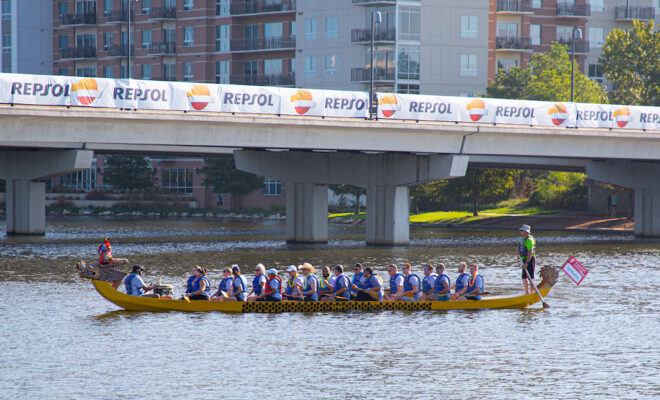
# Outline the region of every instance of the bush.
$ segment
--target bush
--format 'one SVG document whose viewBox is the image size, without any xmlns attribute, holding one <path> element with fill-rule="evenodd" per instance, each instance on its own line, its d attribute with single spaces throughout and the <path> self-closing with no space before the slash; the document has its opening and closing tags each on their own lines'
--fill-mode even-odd
<svg viewBox="0 0 660 400">
<path fill-rule="evenodd" d="M 530 205 L 536 205 L 558 209 L 558 208 L 577 211 L 587 209 L 587 188 L 585 184 L 586 175 L 581 173 L 550 172 L 546 177 L 536 181 L 536 187 L 532 193 L 530 199 Z"/>
<path fill-rule="evenodd" d="M 108 199 L 107 193 L 103 191 L 99 190 L 95 190 L 88 192 L 85 196 L 86 201 L 87 200 L 104 200 Z"/>
<path fill-rule="evenodd" d="M 74 207 L 74 203 L 65 196 L 61 195 L 57 198 L 56 202 L 51 205 L 51 207 L 57 207 L 61 208 L 68 207 Z"/>
</svg>

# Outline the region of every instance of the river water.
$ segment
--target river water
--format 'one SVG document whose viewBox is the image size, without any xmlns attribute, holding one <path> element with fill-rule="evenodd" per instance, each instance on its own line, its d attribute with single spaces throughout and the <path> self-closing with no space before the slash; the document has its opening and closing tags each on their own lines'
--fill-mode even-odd
<svg viewBox="0 0 660 400">
<path fill-rule="evenodd" d="M 87 398 L 290 399 L 457 399 L 660 399 L 660 310 L 656 282 L 660 281 L 660 242 L 634 239 L 626 235 L 583 233 L 536 232 L 540 265 L 560 265 L 573 253 L 590 271 L 583 283 L 577 287 L 564 273 L 546 300 L 552 306 L 545 310 L 537 304 L 527 309 L 435 312 L 372 312 L 227 315 L 222 313 L 155 313 L 122 311 L 99 296 L 88 283 L 75 277 L 72 266 L 79 259 L 93 260 L 97 244 L 105 235 L 110 237 L 115 255 L 146 266 L 145 281 L 161 279 L 182 289 L 192 264 L 207 265 L 213 286 L 218 285 L 221 268 L 236 262 L 251 272 L 258 261 L 279 268 L 308 261 L 317 266 L 361 262 L 375 267 L 384 278 L 384 266 L 392 262 L 445 262 L 453 282 L 457 275 L 454 266 L 459 261 L 478 262 L 489 292 L 505 294 L 521 292 L 520 271 L 514 259 L 517 232 L 413 228 L 409 247 L 364 247 L 364 226 L 331 225 L 328 245 L 285 245 L 283 222 L 179 220 L 128 220 L 75 218 L 49 219 L 45 238 L 0 238 L 0 399 L 28 398 L 81 399 Z"/>
</svg>

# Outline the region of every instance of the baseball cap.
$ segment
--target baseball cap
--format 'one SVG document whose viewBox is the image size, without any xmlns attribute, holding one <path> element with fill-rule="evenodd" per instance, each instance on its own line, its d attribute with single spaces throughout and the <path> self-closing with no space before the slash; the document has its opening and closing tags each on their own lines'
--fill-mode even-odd
<svg viewBox="0 0 660 400">
<path fill-rule="evenodd" d="M 267 270 L 267 274 L 277 275 L 277 270 L 273 268 Z"/>
<path fill-rule="evenodd" d="M 143 267 L 139 265 L 134 265 L 132 268 L 132 272 L 134 273 L 138 271 L 143 271 L 145 270 L 144 267 Z"/>
<path fill-rule="evenodd" d="M 287 272 L 297 272 L 297 270 L 296 266 L 292 265 L 291 265 L 287 268 Z"/>
<path fill-rule="evenodd" d="M 232 264 L 232 271 L 236 272 L 240 272 L 240 267 L 238 265 L 234 264 L 233 266 Z"/>
</svg>

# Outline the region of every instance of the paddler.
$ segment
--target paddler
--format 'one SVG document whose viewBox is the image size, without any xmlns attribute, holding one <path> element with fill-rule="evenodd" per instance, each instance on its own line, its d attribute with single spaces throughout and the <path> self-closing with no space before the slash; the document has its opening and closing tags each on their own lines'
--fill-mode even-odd
<svg viewBox="0 0 660 400">
<path fill-rule="evenodd" d="M 449 296 L 453 300 L 459 299 L 464 296 L 464 294 L 467 289 L 468 282 L 470 275 L 465 272 L 467 268 L 467 263 L 461 261 L 458 266 L 458 271 L 459 275 L 455 283 L 452 288 L 455 292 Z"/>
<path fill-rule="evenodd" d="M 332 295 L 325 297 L 323 301 L 350 301 L 350 280 L 343 272 L 343 266 L 338 264 L 334 266 L 334 274 L 336 278 L 334 284 L 333 291 Z"/>
<path fill-rule="evenodd" d="M 126 294 L 136 296 L 159 298 L 160 296 L 155 293 L 149 294 L 145 293 L 152 290 L 158 285 L 156 284 L 146 286 L 141 276 L 144 270 L 143 266 L 137 265 L 132 266 L 132 273 L 125 277 L 125 284 Z"/>
<path fill-rule="evenodd" d="M 247 297 L 247 280 L 244 275 L 241 274 L 240 267 L 235 264 L 232 267 L 233 280 L 232 281 L 232 289 L 231 293 L 228 298 L 228 300 L 235 301 L 246 301 Z"/>
<path fill-rule="evenodd" d="M 303 289 L 304 301 L 317 301 L 319 300 L 318 296 L 319 282 L 318 278 L 314 274 L 315 268 L 309 263 L 305 263 L 301 266 L 301 270 L 304 277 L 304 285 Z"/>
<path fill-rule="evenodd" d="M 388 298 L 389 301 L 396 301 L 400 300 L 403 296 L 403 288 L 405 279 L 404 275 L 398 272 L 398 266 L 395 264 L 390 264 L 388 267 L 388 273 L 390 277 L 389 288 L 384 289 L 389 293 Z"/>
<path fill-rule="evenodd" d="M 252 290 L 249 295 L 247 301 L 253 301 L 263 292 L 267 279 L 265 270 L 265 266 L 259 262 L 255 269 L 255 276 L 252 283 Z M 254 294 L 254 296 L 251 295 Z"/>
<path fill-rule="evenodd" d="M 194 269 L 196 273 L 196 278 L 193 282 L 193 290 L 189 296 L 189 300 L 209 300 L 210 296 L 210 290 L 211 285 L 209 280 L 206 276 L 207 271 L 206 268 L 199 266 L 195 266 Z"/>
<path fill-rule="evenodd" d="M 432 264 L 425 264 L 423 269 L 425 277 L 422 280 L 422 293 L 420 297 L 420 301 L 429 301 L 436 300 L 435 296 L 433 295 L 435 282 L 438 276 L 435 272 Z"/>
<path fill-rule="evenodd" d="M 325 265 L 322 269 L 322 277 L 319 283 L 319 300 L 326 296 L 328 296 L 333 293 L 333 288 L 336 277 L 330 273 L 330 268 Z"/>
<path fill-rule="evenodd" d="M 402 271 L 404 275 L 404 296 L 399 300 L 410 301 L 419 301 L 420 295 L 420 278 L 415 274 L 413 272 L 411 264 L 405 262 L 402 266 Z"/>
<path fill-rule="evenodd" d="M 223 277 L 219 283 L 218 288 L 211 298 L 211 300 L 223 301 L 223 300 L 227 299 L 232 290 L 233 280 L 232 271 L 228 268 L 224 268 L 222 274 L 223 272 Z"/>
<path fill-rule="evenodd" d="M 434 295 L 438 301 L 448 301 L 450 298 L 449 294 L 451 286 L 450 282 L 450 278 L 445 273 L 445 265 L 442 263 L 438 263 L 436 266 L 436 272 L 438 276 L 435 281 L 434 288 Z"/>
<path fill-rule="evenodd" d="M 484 291 L 484 281 L 482 276 L 478 272 L 478 266 L 475 264 L 470 264 L 469 268 L 470 272 L 470 277 L 468 281 L 468 285 L 465 294 L 467 300 L 479 300 L 483 297 L 481 295 Z"/>
<path fill-rule="evenodd" d="M 355 286 L 362 289 L 364 283 L 363 274 L 363 268 L 360 263 L 356 263 L 353 267 L 354 274 L 351 280 L 351 288 Z M 358 292 L 356 289 L 351 289 L 351 299 L 354 300 L 357 296 Z"/>
<path fill-rule="evenodd" d="M 382 279 L 373 273 L 373 270 L 370 266 L 363 269 L 363 284 L 361 288 L 356 285 L 352 285 L 352 288 L 358 292 L 355 301 L 383 301 L 383 296 Z"/>
<path fill-rule="evenodd" d="M 287 269 L 287 273 L 289 274 L 289 278 L 285 286 L 285 291 L 283 295 L 283 300 L 299 301 L 303 301 L 303 279 L 298 273 L 297 267 L 294 265 L 290 265 Z"/>
<path fill-rule="evenodd" d="M 522 262 L 522 281 L 525 293 L 526 294 L 530 294 L 534 292 L 534 285 L 533 280 L 535 276 L 535 265 L 536 261 L 535 256 L 535 240 L 531 233 L 531 227 L 524 223 L 519 229 L 521 238 L 519 242 L 517 253 Z M 529 276 L 527 276 L 525 270 L 526 269 Z"/>
<path fill-rule="evenodd" d="M 277 270 L 272 268 L 267 271 L 268 279 L 264 288 L 264 290 L 261 294 L 257 296 L 256 301 L 274 301 L 279 302 L 282 300 L 281 291 L 282 283 L 281 279 L 277 275 Z"/>
</svg>

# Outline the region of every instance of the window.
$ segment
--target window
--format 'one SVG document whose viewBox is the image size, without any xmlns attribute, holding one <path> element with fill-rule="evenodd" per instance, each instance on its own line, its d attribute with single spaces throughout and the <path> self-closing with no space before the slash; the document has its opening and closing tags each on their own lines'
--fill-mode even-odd
<svg viewBox="0 0 660 400">
<path fill-rule="evenodd" d="M 175 68 L 175 64 L 173 63 L 164 63 L 162 66 L 162 79 L 168 81 L 174 81 L 176 78 Z"/>
<path fill-rule="evenodd" d="M 498 67 L 497 65 L 498 73 L 501 68 L 504 72 L 508 72 L 511 67 L 517 67 L 518 65 L 518 60 L 516 59 L 499 59 L 498 62 Z"/>
<path fill-rule="evenodd" d="M 151 47 L 152 39 L 152 30 L 143 30 L 142 33 L 142 47 L 143 49 L 147 49 Z"/>
<path fill-rule="evenodd" d="M 3 34 L 2 37 L 2 52 L 5 53 L 11 53 L 11 45 L 12 39 L 11 34 Z"/>
<path fill-rule="evenodd" d="M 420 92 L 420 85 L 418 84 L 398 84 L 397 87 L 397 93 L 406 94 L 419 94 Z"/>
<path fill-rule="evenodd" d="M 589 2 L 591 6 L 591 11 L 603 12 L 604 10 L 604 0 L 590 0 Z"/>
<path fill-rule="evenodd" d="M 399 22 L 398 27 L 399 31 L 398 38 L 401 40 L 409 40 L 420 41 L 421 7 L 417 6 L 399 6 Z"/>
<path fill-rule="evenodd" d="M 163 0 L 163 6 L 166 8 L 176 8 L 176 0 Z"/>
<path fill-rule="evenodd" d="M 556 28 L 556 40 L 564 43 L 572 40 L 572 34 L 574 27 L 572 26 L 565 26 L 557 25 Z"/>
<path fill-rule="evenodd" d="M 95 68 L 89 67 L 82 67 L 76 69 L 76 76 L 83 77 L 93 77 L 96 75 L 94 69 L 95 71 Z"/>
<path fill-rule="evenodd" d="M 87 48 L 92 48 L 96 47 L 96 35 L 94 34 L 81 34 L 76 37 L 76 46 L 80 48 L 82 47 Z"/>
<path fill-rule="evenodd" d="M 220 25 L 216 26 L 216 52 L 228 52 L 230 48 L 230 34 L 229 25 Z"/>
<path fill-rule="evenodd" d="M 103 8 L 104 16 L 108 16 L 108 15 L 112 14 L 113 6 L 113 0 L 104 0 Z"/>
<path fill-rule="evenodd" d="M 420 79 L 420 46 L 416 45 L 400 45 L 399 48 L 397 73 L 398 79 L 409 79 L 416 80 Z"/>
<path fill-rule="evenodd" d="M 603 36 L 604 32 L 603 28 L 599 27 L 590 27 L 588 32 L 589 36 L 588 39 L 590 48 L 599 48 L 603 46 L 604 42 Z"/>
<path fill-rule="evenodd" d="M 277 22 L 275 23 L 265 23 L 264 26 L 264 37 L 268 39 L 271 38 L 280 38 L 282 37 L 282 33 L 283 23 L 281 22 Z"/>
<path fill-rule="evenodd" d="M 12 72 L 11 67 L 12 66 L 3 66 L 2 68 L 2 72 L 5 73 L 10 73 Z"/>
<path fill-rule="evenodd" d="M 655 11 L 656 19 L 659 15 L 660 17 L 660 0 L 655 0 Z"/>
<path fill-rule="evenodd" d="M 59 36 L 59 48 L 60 52 L 69 48 L 69 37 L 67 36 Z M 3 37 L 3 42 L 4 40 L 4 35 Z"/>
<path fill-rule="evenodd" d="M 512 22 L 499 22 L 497 25 L 497 37 L 503 37 L 512 38 L 518 36 L 518 23 Z"/>
<path fill-rule="evenodd" d="M 2 18 L 3 20 L 7 20 L 11 19 L 11 1 L 9 0 L 3 0 L 2 3 Z M 60 7 L 61 5 L 63 3 L 60 3 Z"/>
<path fill-rule="evenodd" d="M 249 84 L 253 82 L 258 73 L 258 61 L 254 60 L 255 61 L 248 61 L 244 62 L 244 73 L 246 77 L 246 81 Z"/>
<path fill-rule="evenodd" d="M 194 28 L 192 27 L 184 27 L 184 47 L 189 47 L 194 45 Z"/>
<path fill-rule="evenodd" d="M 461 37 L 472 38 L 476 38 L 478 35 L 478 25 L 477 27 L 478 17 L 476 16 L 461 16 Z"/>
<path fill-rule="evenodd" d="M 604 76 L 602 65 L 600 64 L 589 64 L 588 67 L 588 74 L 587 74 L 589 78 L 596 81 L 600 84 L 603 84 L 603 74 Z"/>
<path fill-rule="evenodd" d="M 265 178 L 264 181 L 264 187 L 262 193 L 267 196 L 277 196 L 281 195 L 281 181 L 277 180 L 274 180 L 270 178 Z"/>
<path fill-rule="evenodd" d="M 194 77 L 193 70 L 193 62 L 184 62 L 183 65 L 183 81 L 188 82 L 192 82 Z"/>
<path fill-rule="evenodd" d="M 265 60 L 264 61 L 264 75 L 270 76 L 277 75 L 279 75 L 278 76 L 282 74 L 282 59 L 267 59 Z"/>
<path fill-rule="evenodd" d="M 258 48 L 258 30 L 259 26 L 256 24 L 251 25 L 245 25 L 244 30 L 245 45 L 245 49 L 254 49 Z"/>
<path fill-rule="evenodd" d="M 304 75 L 307 77 L 315 77 L 316 75 L 317 63 L 317 57 L 315 56 L 306 56 L 305 59 L 305 64 Z"/>
<path fill-rule="evenodd" d="M 184 10 L 192 10 L 194 7 L 194 1 L 192 0 L 184 0 L 183 7 Z"/>
<path fill-rule="evenodd" d="M 325 35 L 326 38 L 338 38 L 338 17 L 334 16 L 332 17 L 326 17 L 325 22 L 326 26 Z"/>
<path fill-rule="evenodd" d="M 226 84 L 230 83 L 229 76 L 229 61 L 217 61 L 215 64 L 215 74 L 216 80 L 215 78 L 216 83 L 222 84 Z"/>
<path fill-rule="evenodd" d="M 87 169 L 64 175 L 59 177 L 59 186 L 69 189 L 77 190 L 90 191 L 96 189 L 97 178 L 96 159 L 93 157 L 92 167 Z"/>
<path fill-rule="evenodd" d="M 230 13 L 230 0 L 216 0 L 216 15 L 219 16 L 228 16 Z"/>
<path fill-rule="evenodd" d="M 68 3 L 66 2 L 60 2 L 58 5 L 59 14 L 59 18 L 62 19 L 63 16 L 68 14 Z M 7 7 L 10 9 L 8 9 L 8 13 L 10 16 L 11 10 L 10 11 L 11 3 L 9 0 L 3 0 L 3 18 L 4 20 L 5 10 L 5 3 L 8 3 Z"/>
<path fill-rule="evenodd" d="M 59 75 L 64 76 L 68 76 L 69 74 L 69 68 L 61 68 L 59 71 Z"/>
<path fill-rule="evenodd" d="M 325 58 L 325 71 L 326 75 L 336 75 L 337 71 L 337 55 L 326 55 Z"/>
<path fill-rule="evenodd" d="M 541 37 L 541 25 L 539 24 L 530 24 L 530 29 L 531 45 L 541 45 L 542 42 Z"/>
<path fill-rule="evenodd" d="M 109 78 L 113 78 L 114 74 L 114 70 L 113 67 L 109 66 L 105 66 L 107 67 L 104 67 L 104 77 Z"/>
<path fill-rule="evenodd" d="M 477 76 L 477 55 L 473 54 L 466 55 L 462 54 L 460 58 L 460 76 Z"/>
<path fill-rule="evenodd" d="M 193 168 L 163 168 L 161 171 L 161 188 L 165 191 L 176 192 L 188 194 L 192 194 L 193 184 Z"/>
<path fill-rule="evenodd" d="M 293 20 L 290 24 L 290 34 L 293 38 L 294 37 L 296 36 L 296 22 L 294 21 Z"/>
<path fill-rule="evenodd" d="M 142 79 L 143 79 L 147 80 L 152 79 L 152 65 L 150 64 L 142 64 L 141 69 L 141 73 Z"/>
<path fill-rule="evenodd" d="M 542 0 L 531 0 L 531 7 L 536 9 L 544 7 L 542 5 Z"/>
<path fill-rule="evenodd" d="M 103 33 L 103 42 L 104 50 L 108 50 L 112 45 L 113 47 L 113 42 L 114 36 L 113 32 L 105 32 L 107 33 Z"/>
<path fill-rule="evenodd" d="M 142 0 L 142 14 L 149 14 L 152 6 L 152 0 Z"/>
<path fill-rule="evenodd" d="M 316 39 L 317 37 L 317 22 L 316 18 L 308 18 L 306 19 L 305 20 L 305 39 Z"/>
</svg>

